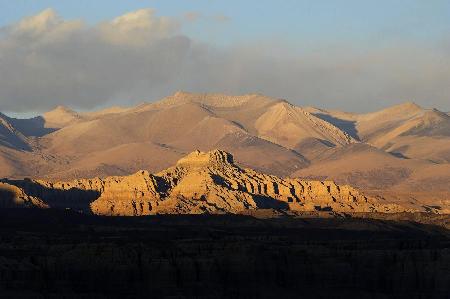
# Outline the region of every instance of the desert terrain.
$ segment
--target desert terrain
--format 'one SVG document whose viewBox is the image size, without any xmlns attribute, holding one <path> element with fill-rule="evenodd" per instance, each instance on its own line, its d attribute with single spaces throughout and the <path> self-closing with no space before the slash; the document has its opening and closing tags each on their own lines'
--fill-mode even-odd
<svg viewBox="0 0 450 299">
<path fill-rule="evenodd" d="M 0 177 L 19 180 L 24 178 L 60 181 L 126 176 L 143 171 L 158 173 L 176 164 L 178 160 L 196 150 L 207 152 L 218 148 L 233 155 L 235 164 L 243 168 L 249 168 L 259 173 L 284 178 L 325 181 L 333 181 L 337 184 L 349 185 L 370 197 L 381 197 L 386 203 L 402 205 L 405 209 L 447 213 L 450 207 L 450 115 L 437 110 L 423 108 L 413 103 L 406 103 L 370 113 L 358 114 L 313 107 L 296 106 L 283 99 L 276 99 L 257 94 L 237 96 L 178 92 L 161 100 L 132 107 L 114 107 L 92 112 L 77 112 L 62 106 L 31 119 L 15 119 L 0 113 Z"/>
<path fill-rule="evenodd" d="M 365 115 L 291 105 L 288 101 L 255 94 L 236 96 L 179 92 L 159 101 L 126 108 L 115 107 L 93 112 L 76 112 L 63 106 L 32 119 L 16 119 L 0 114 L 0 297 L 11 298 L 220 298 L 392 298 L 448 298 L 450 282 L 450 116 L 434 109 L 424 109 L 410 102 Z"/>
<path fill-rule="evenodd" d="M 25 207 L 71 209 L 82 213 L 111 216 L 139 216 L 161 214 L 235 214 L 258 209 L 279 209 L 285 211 L 322 211 L 347 212 L 382 212 L 386 213 L 415 212 L 419 210 L 412 210 L 397 204 L 387 202 L 382 198 L 367 197 L 357 190 L 347 185 L 338 185 L 331 181 L 302 180 L 289 178 L 282 179 L 273 175 L 262 174 L 250 169 L 243 169 L 236 165 L 232 155 L 220 150 L 207 152 L 195 151 L 178 161 L 175 166 L 152 175 L 147 171 L 140 171 L 132 175 L 56 182 L 26 179 L 22 180 L 0 180 L 3 192 L 2 201 L 4 207 Z"/>
</svg>

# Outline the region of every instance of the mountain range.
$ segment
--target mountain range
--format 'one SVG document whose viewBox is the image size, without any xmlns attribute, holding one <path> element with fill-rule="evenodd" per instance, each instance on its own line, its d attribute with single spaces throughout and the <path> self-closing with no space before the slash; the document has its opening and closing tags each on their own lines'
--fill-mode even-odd
<svg viewBox="0 0 450 299">
<path fill-rule="evenodd" d="M 156 173 L 173 165 L 181 158 L 194 150 L 209 151 L 216 148 L 232 153 L 237 164 L 265 174 L 304 179 L 334 180 L 339 184 L 350 184 L 374 196 L 381 196 L 409 207 L 427 207 L 434 210 L 447 209 L 450 205 L 450 115 L 435 109 L 425 109 L 413 103 L 406 103 L 375 112 L 360 114 L 310 107 L 299 107 L 283 99 L 276 99 L 258 94 L 231 96 L 219 94 L 199 94 L 178 92 L 157 102 L 144 103 L 134 107 L 115 107 L 93 112 L 77 112 L 61 106 L 32 119 L 16 119 L 0 113 L 0 177 L 19 179 L 26 177 L 54 180 L 116 176 L 124 176 L 143 170 Z"/>
</svg>

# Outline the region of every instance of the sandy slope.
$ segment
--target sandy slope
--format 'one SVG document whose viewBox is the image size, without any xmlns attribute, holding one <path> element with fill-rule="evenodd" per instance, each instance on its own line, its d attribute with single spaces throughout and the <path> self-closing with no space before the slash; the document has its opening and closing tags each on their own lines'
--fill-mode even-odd
<svg viewBox="0 0 450 299">
<path fill-rule="evenodd" d="M 371 193 L 383 196 L 390 201 L 407 205 L 431 205 L 435 204 L 445 209 L 450 209 L 450 163 L 438 164 L 429 161 L 416 159 L 402 159 L 371 146 L 360 143 L 339 149 L 331 150 L 325 153 L 310 166 L 293 173 L 291 176 L 296 177 L 324 179 L 329 179 L 354 186 Z"/>
<path fill-rule="evenodd" d="M 152 157 L 158 156 L 160 160 L 167 163 L 136 163 L 152 170 L 159 170 L 177 155 L 197 149 L 206 150 L 218 147 L 235 151 L 236 159 L 246 165 L 253 166 L 257 169 L 282 175 L 287 175 L 292 171 L 308 165 L 308 161 L 300 154 L 271 141 L 272 138 L 258 134 L 255 123 L 257 117 L 264 114 L 270 106 L 276 105 L 279 101 L 257 95 L 234 97 L 219 95 L 201 95 L 179 93 L 155 103 L 140 105 L 134 108 L 122 109 L 82 116 L 59 130 L 40 139 L 42 151 L 60 157 L 70 157 L 67 169 L 55 169 L 52 175 L 68 175 L 72 172 L 103 175 L 118 174 L 137 170 L 134 162 L 136 154 L 142 160 L 150 161 L 143 156 Z M 121 149 L 123 156 L 120 163 L 116 158 L 116 151 L 111 149 Z M 324 130 L 320 128 L 310 132 L 317 135 L 316 130 Z M 159 147 L 166 148 L 160 152 Z M 126 154 L 124 148 L 130 149 Z M 147 144 L 159 145 L 151 147 Z M 332 139 L 332 133 L 327 138 Z"/>
<path fill-rule="evenodd" d="M 329 121 L 333 123 L 356 138 L 364 142 L 389 152 L 409 158 L 422 159 L 430 160 L 438 163 L 450 161 L 450 118 L 447 114 L 435 109 L 425 109 L 413 103 L 405 103 L 375 112 L 364 114 L 353 114 L 336 111 L 328 111 L 319 109 L 309 108 L 312 114 Z"/>
<path fill-rule="evenodd" d="M 147 169 L 153 172 L 162 170 L 173 163 L 183 155 L 196 149 L 207 151 L 217 147 L 232 152 L 237 163 L 264 173 L 275 174 L 279 176 L 328 177 L 366 189 L 394 193 L 416 192 L 423 199 L 448 198 L 445 192 L 450 192 L 448 164 L 450 160 L 450 115 L 434 109 L 425 109 L 412 103 L 407 103 L 370 113 L 358 114 L 307 107 L 297 107 L 282 99 L 276 99 L 257 94 L 230 96 L 219 94 L 199 94 L 179 92 L 158 101 L 127 108 L 113 107 L 98 111 L 78 113 L 65 107 L 58 107 L 42 116 L 26 120 L 13 119 L 0 114 L 0 176 L 23 177 L 71 178 L 130 174 L 140 169 Z M 423 195 L 429 189 L 433 194 Z"/>
</svg>

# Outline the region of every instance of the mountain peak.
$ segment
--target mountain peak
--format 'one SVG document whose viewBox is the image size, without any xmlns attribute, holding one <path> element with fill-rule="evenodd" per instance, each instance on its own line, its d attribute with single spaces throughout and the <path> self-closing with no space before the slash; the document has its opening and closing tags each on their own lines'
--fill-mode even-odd
<svg viewBox="0 0 450 299">
<path fill-rule="evenodd" d="M 385 108 L 381 110 L 374 112 L 367 113 L 362 115 L 364 117 L 372 120 L 375 119 L 380 119 L 381 121 L 385 121 L 389 119 L 407 119 L 415 116 L 422 113 L 425 109 L 413 102 L 409 101 L 410 102 L 406 102 Z"/>
<path fill-rule="evenodd" d="M 61 128 L 75 121 L 80 119 L 80 115 L 78 115 L 78 113 L 71 109 L 65 106 L 59 105 L 52 110 L 47 112 L 42 115 L 46 122 L 46 126 L 48 127 L 57 128 Z"/>
<path fill-rule="evenodd" d="M 422 110 L 423 108 L 419 105 L 412 101 L 408 101 L 403 103 L 402 103 L 398 106 L 401 106 L 407 108 L 414 109 L 418 109 Z"/>
<path fill-rule="evenodd" d="M 212 107 L 223 108 L 230 108 L 242 106 L 250 101 L 254 101 L 262 103 L 270 102 L 276 100 L 269 97 L 259 94 L 254 93 L 250 94 L 238 95 L 229 95 L 218 93 L 194 93 L 179 91 L 174 94 L 165 98 L 157 103 L 169 106 L 184 104 L 189 103 L 195 103 L 204 105 Z"/>
<path fill-rule="evenodd" d="M 173 95 L 173 97 L 182 97 L 194 95 L 194 93 L 187 92 L 185 91 L 180 90 L 176 92 Z"/>
<path fill-rule="evenodd" d="M 75 111 L 66 106 L 60 105 L 57 106 L 53 109 L 47 112 L 48 113 L 57 113 L 55 112 L 64 113 L 76 113 Z"/>
<path fill-rule="evenodd" d="M 401 112 L 401 111 L 408 112 L 418 112 L 424 110 L 424 108 L 414 102 L 410 101 L 407 101 L 393 106 L 386 109 L 384 110 L 393 110 Z"/>
<path fill-rule="evenodd" d="M 218 166 L 233 165 L 233 156 L 229 153 L 222 150 L 216 149 L 208 152 L 203 152 L 196 150 L 186 156 L 182 158 L 177 162 L 177 166 L 180 166 L 188 168 L 216 167 Z"/>
</svg>

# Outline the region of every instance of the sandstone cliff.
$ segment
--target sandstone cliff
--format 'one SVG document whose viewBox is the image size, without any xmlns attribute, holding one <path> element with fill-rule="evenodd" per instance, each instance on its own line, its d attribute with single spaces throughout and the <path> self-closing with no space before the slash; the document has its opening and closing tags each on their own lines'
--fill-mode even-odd
<svg viewBox="0 0 450 299">
<path fill-rule="evenodd" d="M 89 208 L 93 213 L 103 215 L 146 215 L 164 213 L 188 213 L 192 214 L 209 213 L 238 213 L 249 209 L 270 208 L 299 211 L 309 211 L 320 210 L 344 212 L 397 212 L 406 210 L 400 206 L 392 204 L 383 204 L 374 198 L 369 198 L 348 185 L 338 185 L 331 181 L 312 181 L 289 178 L 285 179 L 270 175 L 262 174 L 250 169 L 244 169 L 236 165 L 231 154 L 220 150 L 216 150 L 209 152 L 195 151 L 178 161 L 175 166 L 156 174 L 151 174 L 147 171 L 140 171 L 130 176 L 87 179 L 80 179 L 68 182 L 52 182 L 40 180 L 14 183 L 32 194 L 49 202 L 51 206 L 61 206 L 61 202 L 67 204 L 71 202 L 83 202 L 82 197 L 88 196 Z"/>
</svg>

